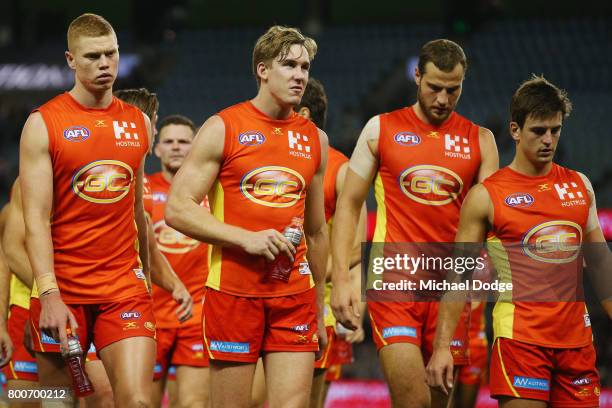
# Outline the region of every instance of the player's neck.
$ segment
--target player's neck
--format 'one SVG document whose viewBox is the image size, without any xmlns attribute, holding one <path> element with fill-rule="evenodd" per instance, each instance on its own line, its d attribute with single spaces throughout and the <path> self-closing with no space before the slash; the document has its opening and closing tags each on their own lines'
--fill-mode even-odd
<svg viewBox="0 0 612 408">
<path fill-rule="evenodd" d="M 278 102 L 274 97 L 264 90 L 260 89 L 260 90 L 256 97 L 251 100 L 251 102 L 255 108 L 271 118 L 277 120 L 284 120 L 288 118 L 293 110 L 293 106 L 288 105 L 284 106 L 278 103 Z"/>
<path fill-rule="evenodd" d="M 552 166 L 552 162 L 544 163 L 536 163 L 532 162 L 523 156 L 518 154 L 517 154 L 512 161 L 509 166 L 513 170 L 524 175 L 531 177 L 538 177 L 547 175 L 551 170 Z"/>
<path fill-rule="evenodd" d="M 90 92 L 77 81 L 74 86 L 69 92 L 72 97 L 80 104 L 85 107 L 90 108 L 103 109 L 108 107 L 112 102 L 112 89 L 105 90 L 99 94 L 94 94 Z"/>
<path fill-rule="evenodd" d="M 449 116 L 444 122 L 440 123 L 432 123 L 427 116 L 421 107 L 420 103 L 418 101 L 413 105 L 413 109 L 415 114 L 419 120 L 428 125 L 434 127 L 438 127 L 442 125 L 447 122 L 450 118 L 450 114 Z"/>
<path fill-rule="evenodd" d="M 173 172 L 165 167 L 166 166 L 162 166 L 162 170 L 161 172 L 164 179 L 170 184 L 171 184 L 176 172 Z"/>
</svg>

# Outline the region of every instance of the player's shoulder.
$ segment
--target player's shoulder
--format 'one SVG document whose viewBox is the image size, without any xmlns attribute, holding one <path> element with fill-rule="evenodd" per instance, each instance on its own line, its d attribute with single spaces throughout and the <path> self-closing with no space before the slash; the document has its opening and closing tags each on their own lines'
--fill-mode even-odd
<svg viewBox="0 0 612 408">
<path fill-rule="evenodd" d="M 341 162 L 349 161 L 348 157 L 338 150 L 331 146 L 329 146 L 328 156 L 328 160 L 330 161 L 335 160 Z"/>
<path fill-rule="evenodd" d="M 43 104 L 34 109 L 33 112 L 34 113 L 44 110 L 57 109 L 61 109 L 71 102 L 71 97 L 67 91 L 63 93 L 59 94 L 49 100 Z"/>
</svg>

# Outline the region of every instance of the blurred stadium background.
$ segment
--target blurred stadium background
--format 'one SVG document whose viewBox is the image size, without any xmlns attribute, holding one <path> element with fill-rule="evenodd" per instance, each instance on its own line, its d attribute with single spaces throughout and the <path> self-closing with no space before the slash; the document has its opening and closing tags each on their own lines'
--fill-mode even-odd
<svg viewBox="0 0 612 408">
<path fill-rule="evenodd" d="M 512 159 L 513 145 L 507 131 L 509 99 L 516 87 L 532 73 L 541 74 L 567 90 L 575 106 L 572 116 L 565 122 L 557 161 L 585 173 L 592 180 L 598 197 L 600 216 L 609 241 L 612 237 L 612 132 L 609 125 L 612 112 L 612 2 L 592 0 L 573 1 L 517 0 L 431 0 L 427 1 L 381 0 L 374 2 L 343 0 L 319 0 L 246 2 L 241 0 L 107 0 L 103 2 L 67 0 L 3 0 L 0 6 L 0 202 L 6 202 L 9 188 L 18 171 L 18 145 L 21 129 L 30 110 L 73 85 L 73 75 L 64 61 L 65 32 L 70 21 L 83 12 L 99 13 L 109 20 L 118 32 L 121 54 L 119 78 L 114 89 L 145 87 L 159 94 L 161 118 L 170 113 L 181 113 L 199 123 L 219 109 L 254 96 L 256 87 L 251 71 L 251 48 L 259 35 L 272 23 L 297 26 L 317 40 L 320 48 L 310 73 L 324 82 L 330 101 L 328 132 L 332 144 L 349 156 L 361 128 L 369 116 L 413 103 L 416 91 L 412 76 L 420 45 L 433 38 L 448 37 L 462 44 L 470 65 L 457 111 L 494 132 L 503 166 Z M 590 306 L 599 359 L 598 363 L 604 386 L 612 388 L 612 325 L 596 303 Z M 333 406 L 340 406 L 349 399 L 353 408 L 366 398 L 387 405 L 386 389 L 379 381 L 338 384 L 331 395 L 339 398 Z M 370 339 L 355 349 L 356 362 L 345 370 L 345 378 L 375 380 L 382 378 Z M 148 171 L 156 171 L 160 165 L 151 157 L 147 165 Z M 612 397 L 604 392 L 601 406 L 612 405 Z"/>
</svg>

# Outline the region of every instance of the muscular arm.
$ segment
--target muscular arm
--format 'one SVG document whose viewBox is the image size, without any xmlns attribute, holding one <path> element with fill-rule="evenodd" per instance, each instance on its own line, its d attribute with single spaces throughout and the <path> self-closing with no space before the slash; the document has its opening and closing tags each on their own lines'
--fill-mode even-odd
<svg viewBox="0 0 612 408">
<path fill-rule="evenodd" d="M 478 172 L 477 181 L 479 183 L 498 170 L 499 166 L 499 159 L 497 147 L 493 133 L 488 129 L 481 127 L 479 129 L 479 140 L 481 156 L 481 164 Z"/>
<path fill-rule="evenodd" d="M 17 179 L 12 190 L 11 202 L 6 206 L 6 219 L 4 229 L 2 236 L 2 244 L 5 251 L 6 260 L 9 268 L 19 279 L 30 288 L 32 288 L 33 278 L 33 272 L 27 255 L 25 241 L 25 223 L 23 213 L 21 194 L 21 189 L 19 179 Z"/>
<path fill-rule="evenodd" d="M 336 214 L 332 233 L 334 237 L 332 244 L 332 308 L 337 319 L 345 326 L 350 329 L 357 328 L 359 313 L 358 307 L 359 300 L 351 290 L 349 271 L 357 231 L 357 227 L 364 202 L 378 167 L 378 142 L 380 123 L 378 115 L 369 120 L 362 131 L 351 159 L 344 182 L 344 186 L 338 199 Z"/>
<path fill-rule="evenodd" d="M 597 209 L 595 196 L 593 187 L 587 177 L 579 173 L 586 187 L 590 200 L 590 207 L 584 239 L 584 252 L 588 275 L 592 285 L 603 307 L 610 319 L 612 319 L 612 255 L 601 229 L 597 215 Z"/>
<path fill-rule="evenodd" d="M 143 202 L 143 193 L 144 167 L 145 161 L 143 157 L 142 162 L 137 172 L 136 178 L 135 189 L 134 214 L 138 233 L 139 251 L 139 255 L 142 265 L 142 267 L 150 287 L 151 280 L 150 273 L 149 255 L 148 230 L 149 228 Z M 143 114 L 147 131 L 147 135 L 149 142 L 149 146 L 151 143 L 151 126 L 150 121 L 147 115 Z"/>
</svg>

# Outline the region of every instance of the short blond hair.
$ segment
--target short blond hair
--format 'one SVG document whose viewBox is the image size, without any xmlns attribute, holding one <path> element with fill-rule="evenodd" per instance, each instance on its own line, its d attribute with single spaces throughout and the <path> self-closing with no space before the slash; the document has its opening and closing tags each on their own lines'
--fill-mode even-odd
<svg viewBox="0 0 612 408">
<path fill-rule="evenodd" d="M 97 37 L 115 34 L 113 27 L 106 19 L 98 15 L 90 13 L 85 13 L 73 20 L 69 26 L 67 33 L 67 38 L 68 48 L 72 53 L 77 39 L 84 36 L 87 37 Z"/>
<path fill-rule="evenodd" d="M 278 57 L 282 61 L 287 55 L 291 46 L 297 44 L 304 46 L 308 52 L 309 58 L 312 62 L 317 52 L 317 45 L 314 39 L 305 36 L 296 28 L 277 25 L 269 28 L 257 41 L 254 48 L 252 61 L 253 65 L 253 73 L 259 87 L 261 81 L 257 73 L 257 65 L 262 62 L 267 65 L 274 59 Z"/>
</svg>

